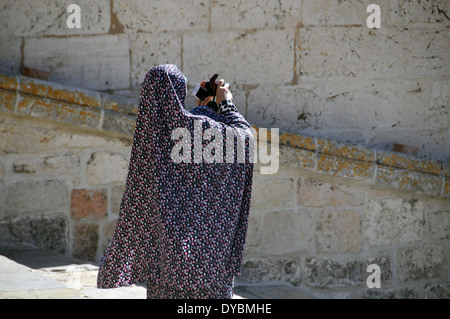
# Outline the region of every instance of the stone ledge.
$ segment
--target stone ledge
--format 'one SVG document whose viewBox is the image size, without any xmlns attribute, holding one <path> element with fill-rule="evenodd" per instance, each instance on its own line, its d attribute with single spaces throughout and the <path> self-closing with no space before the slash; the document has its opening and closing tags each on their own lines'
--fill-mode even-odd
<svg viewBox="0 0 450 319">
<path fill-rule="evenodd" d="M 0 74 L 0 111 L 12 112 L 18 114 L 44 118 L 73 125 L 78 125 L 100 130 L 111 131 L 127 135 L 133 134 L 138 107 L 137 99 L 130 98 L 99 92 L 75 88 L 59 84 L 18 75 L 8 76 Z"/>
<path fill-rule="evenodd" d="M 419 159 L 409 155 L 372 149 L 361 145 L 349 145 L 329 139 L 290 133 L 279 133 L 281 159 L 280 164 L 313 171 L 333 176 L 337 176 L 357 180 L 364 180 L 372 184 L 386 186 L 407 191 L 418 192 L 434 196 L 450 197 L 450 163 L 437 161 L 430 159 Z M 138 106 L 138 100 L 94 91 L 85 90 L 17 75 L 13 76 L 0 75 L 0 112 L 6 112 L 38 117 L 69 124 L 88 127 L 97 130 L 119 133 L 127 136 L 133 135 Z M 267 130 L 267 140 L 270 141 L 271 131 Z M 253 126 L 256 132 L 260 131 L 258 127 Z M 260 140 L 265 137 L 261 135 Z"/>
</svg>

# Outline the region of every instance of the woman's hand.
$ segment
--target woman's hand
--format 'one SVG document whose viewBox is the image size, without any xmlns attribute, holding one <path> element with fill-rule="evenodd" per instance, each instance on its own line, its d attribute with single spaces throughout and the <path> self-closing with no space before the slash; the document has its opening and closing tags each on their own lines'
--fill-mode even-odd
<svg viewBox="0 0 450 319">
<path fill-rule="evenodd" d="M 226 82 L 222 79 L 221 79 L 218 84 L 216 95 L 216 100 L 217 104 L 224 100 L 232 100 L 233 97 L 229 89 L 229 83 L 224 83 Z"/>
</svg>

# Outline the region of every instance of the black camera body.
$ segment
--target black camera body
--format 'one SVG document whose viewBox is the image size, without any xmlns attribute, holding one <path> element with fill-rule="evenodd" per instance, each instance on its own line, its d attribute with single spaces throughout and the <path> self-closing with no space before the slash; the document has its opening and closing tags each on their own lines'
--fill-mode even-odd
<svg viewBox="0 0 450 319">
<path fill-rule="evenodd" d="M 211 78 L 210 81 L 205 83 L 205 88 L 204 88 L 198 84 L 195 87 L 192 92 L 193 97 L 194 96 L 201 101 L 205 100 L 206 98 L 211 96 L 215 97 L 218 83 L 216 81 L 218 74 L 214 74 Z"/>
</svg>

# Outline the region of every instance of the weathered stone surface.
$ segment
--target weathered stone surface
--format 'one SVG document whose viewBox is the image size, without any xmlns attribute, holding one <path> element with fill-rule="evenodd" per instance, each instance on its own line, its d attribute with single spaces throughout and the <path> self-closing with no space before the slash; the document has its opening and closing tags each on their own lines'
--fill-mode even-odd
<svg viewBox="0 0 450 319">
<path fill-rule="evenodd" d="M 348 159 L 340 157 L 324 154 L 319 154 L 317 166 L 317 171 L 325 173 L 332 176 L 336 176 L 354 179 L 359 180 L 367 180 L 372 181 L 373 177 L 375 173 L 375 164 L 372 162 L 367 162 L 356 160 Z"/>
<path fill-rule="evenodd" d="M 24 64 L 30 67 L 50 72 L 49 80 L 63 84 L 83 88 L 87 88 L 97 90 L 105 90 L 125 88 L 130 88 L 130 64 L 128 42 L 126 35 L 102 35 L 104 36 L 57 38 L 31 38 L 25 42 L 24 51 Z"/>
<path fill-rule="evenodd" d="M 56 250 L 61 252 L 65 252 L 68 246 L 67 239 L 67 230 L 68 224 L 66 218 L 60 215 L 32 215 L 34 216 L 18 217 L 0 220 L 1 228 L 0 242 L 4 245 L 32 245 L 38 247 Z"/>
<path fill-rule="evenodd" d="M 214 1 L 211 10 L 211 15 L 212 27 L 217 29 L 230 28 L 245 28 L 243 29 L 295 27 L 301 19 L 301 1 L 288 1 L 284 0 L 276 2 L 272 1 L 258 1 L 254 0 L 248 1 L 233 0 L 233 1 L 224 0 Z"/>
<path fill-rule="evenodd" d="M 427 284 L 425 287 L 425 299 L 450 299 L 450 284 L 441 283 L 439 284 Z"/>
<path fill-rule="evenodd" d="M 135 96 L 133 97 L 114 94 L 101 93 L 101 104 L 102 108 L 116 112 L 127 114 L 132 114 L 136 115 L 138 113 L 138 109 L 139 97 Z"/>
<path fill-rule="evenodd" d="M 305 278 L 304 282 L 309 286 L 322 288 L 329 287 L 342 287 L 363 285 L 365 286 L 367 278 L 371 273 L 367 273 L 367 266 L 371 264 L 376 264 L 380 266 L 381 272 L 381 284 L 383 288 L 383 282 L 390 282 L 392 278 L 391 261 L 389 257 L 380 256 L 376 257 L 364 258 L 346 262 L 342 262 L 334 259 L 322 257 L 308 257 L 305 261 Z"/>
<path fill-rule="evenodd" d="M 99 109 L 89 108 L 91 107 L 80 106 L 73 104 L 51 100 L 44 98 L 21 94 L 18 101 L 16 111 L 19 113 L 29 115 L 35 117 L 45 118 L 56 121 L 72 124 L 86 126 L 93 128 L 98 128 L 100 124 L 101 113 Z"/>
<path fill-rule="evenodd" d="M 4 74 L 18 74 L 20 70 L 21 56 L 16 52 L 20 52 L 20 47 L 22 42 L 22 38 L 18 37 L 4 36 L 0 36 L 0 50 L 1 54 L 0 61 L 0 72 Z"/>
<path fill-rule="evenodd" d="M 281 144 L 279 147 L 280 160 L 279 164 L 302 169 L 311 170 L 315 170 L 317 166 L 317 153 L 300 149 L 293 147 L 287 147 Z"/>
<path fill-rule="evenodd" d="M 111 188 L 110 203 L 110 210 L 113 215 L 118 215 L 120 211 L 120 207 L 122 199 L 125 189 L 125 185 L 120 185 L 122 186 L 115 186 Z"/>
<path fill-rule="evenodd" d="M 384 19 L 386 24 L 402 25 L 400 24 L 408 25 L 415 23 L 438 23 L 449 24 L 449 18 L 450 6 L 449 2 L 444 0 L 426 1 L 409 1 L 395 0 L 393 1 L 389 1 L 389 6 L 387 7 L 386 14 Z"/>
<path fill-rule="evenodd" d="M 56 137 L 56 145 L 57 149 L 62 148 L 74 149 L 93 148 L 103 147 L 108 148 L 123 148 L 126 153 L 129 153 L 131 146 L 131 139 L 116 139 L 99 136 L 88 134 L 82 134 L 70 132 L 62 131 L 58 131 Z"/>
<path fill-rule="evenodd" d="M 79 0 L 75 3 L 80 6 L 81 24 L 81 28 L 68 28 L 66 22 L 71 13 L 67 11 L 68 5 L 74 2 L 69 0 L 59 1 L 50 0 L 32 1 L 25 1 L 19 2 L 11 0 L 6 0 L 2 2 L 2 10 L 0 13 L 0 35 L 29 36 L 58 35 L 100 34 L 108 32 L 110 25 L 110 0 L 102 0 L 93 2 L 88 0 Z"/>
<path fill-rule="evenodd" d="M 70 174 L 72 175 L 78 173 L 80 164 L 79 156 L 75 154 L 45 154 L 32 157 L 21 157 L 13 162 L 13 172 L 18 173 L 32 174 L 38 176 L 50 176 Z"/>
<path fill-rule="evenodd" d="M 113 237 L 114 233 L 117 223 L 117 219 L 114 219 L 103 224 L 102 228 L 101 229 L 101 235 L 100 250 L 102 257 Z"/>
<path fill-rule="evenodd" d="M 301 84 L 293 86 L 280 85 L 279 83 L 272 83 L 268 84 L 262 83 L 249 92 L 247 102 L 247 117 L 250 122 L 262 127 L 276 127 L 280 129 L 280 141 L 289 139 L 283 136 L 284 132 L 292 132 L 297 133 L 302 132 L 306 129 L 316 129 L 322 127 L 321 113 L 323 113 L 323 107 L 324 103 L 320 100 L 320 95 L 323 90 L 323 83 L 314 83 L 302 82 Z M 310 140 L 301 140 L 290 138 L 293 144 L 297 144 L 305 147 L 309 150 L 312 150 L 313 145 Z M 290 80 L 291 73 L 286 69 L 284 73 L 285 82 Z M 285 65 L 285 69 L 290 65 Z"/>
<path fill-rule="evenodd" d="M 360 192 L 355 192 L 351 190 L 347 190 L 344 185 L 338 184 L 334 184 L 310 178 L 298 178 L 297 199 L 298 205 L 309 207 L 317 207 L 330 206 L 334 207 L 351 206 L 358 206 L 363 204 L 364 200 L 364 193 Z"/>
<path fill-rule="evenodd" d="M 397 274 L 401 282 L 409 281 L 424 280 L 434 278 L 438 278 L 445 279 L 447 276 L 447 272 L 445 262 L 447 252 L 445 248 L 439 245 L 428 243 L 420 246 L 403 248 L 398 250 L 398 259 Z"/>
<path fill-rule="evenodd" d="M 209 9 L 207 1 L 201 0 L 190 0 L 181 2 L 162 0 L 158 0 L 150 2 L 141 0 L 121 1 L 113 0 L 113 11 L 116 13 L 117 17 L 126 30 L 150 32 L 181 31 L 179 30 L 202 30 L 206 31 L 208 29 L 209 21 L 208 17 L 209 13 Z"/>
<path fill-rule="evenodd" d="M 261 239 L 263 235 L 262 230 L 262 216 L 256 212 L 255 213 L 251 208 L 250 213 L 248 227 L 246 240 L 245 245 L 246 243 L 246 253 L 250 253 L 258 251 L 259 247 L 261 243 Z"/>
<path fill-rule="evenodd" d="M 313 216 L 304 209 L 300 209 L 298 212 L 293 210 L 266 213 L 263 218 L 262 235 L 260 250 L 265 254 L 272 255 L 277 255 L 297 252 L 302 251 L 314 251 L 314 223 Z"/>
<path fill-rule="evenodd" d="M 250 283 L 259 282 L 284 281 L 296 286 L 300 285 L 302 281 L 300 258 L 271 258 L 271 259 L 260 257 L 249 257 L 244 259 L 244 262 L 241 276 L 237 279 L 241 282 L 246 282 Z"/>
<path fill-rule="evenodd" d="M 367 299 L 419 299 L 419 293 L 416 289 L 404 288 L 399 289 L 368 289 L 362 296 L 362 298 Z"/>
<path fill-rule="evenodd" d="M 64 86 L 57 83 L 49 83 L 46 81 L 20 76 L 19 78 L 20 84 L 20 92 L 49 99 L 87 106 L 94 107 L 100 107 L 102 102 L 101 94 L 97 92 L 84 90 L 68 86 Z"/>
<path fill-rule="evenodd" d="M 295 205 L 295 197 L 294 180 L 290 178 L 286 178 L 274 177 L 270 175 L 259 175 L 255 174 L 253 181 L 252 194 L 252 208 L 256 210 L 261 209 L 266 209 L 286 207 L 291 207 Z"/>
<path fill-rule="evenodd" d="M 316 150 L 321 153 L 337 156 L 345 158 L 357 160 L 367 162 L 372 162 L 376 159 L 373 150 L 363 147 L 359 145 L 350 145 L 337 142 L 337 141 L 320 138 L 317 138 L 317 146 Z"/>
<path fill-rule="evenodd" d="M 99 239 L 99 226 L 95 224 L 75 224 L 73 231 L 73 249 L 72 253 L 73 257 L 78 258 L 84 260 L 96 260 L 96 257 Z"/>
<path fill-rule="evenodd" d="M 70 213 L 71 217 L 75 219 L 82 219 L 87 217 L 91 217 L 95 219 L 99 219 L 103 218 L 107 216 L 107 210 L 108 206 L 107 193 L 106 189 L 73 189 L 71 192 L 71 196 Z"/>
<path fill-rule="evenodd" d="M 191 34 L 187 33 L 183 35 L 183 58 L 184 74 L 189 78 L 196 79 L 200 76 L 204 77 L 209 74 L 218 73 L 216 65 L 218 60 L 225 65 L 233 65 L 233 68 L 224 68 L 219 77 L 225 79 L 232 85 L 239 83 L 253 84 L 258 83 L 273 83 L 275 78 L 277 83 L 293 80 L 292 67 L 294 63 L 293 49 L 294 41 L 293 37 L 289 32 L 274 30 L 264 30 L 252 33 L 229 31 L 219 31 L 214 33 L 198 34 Z M 269 52 L 277 52 L 278 59 L 273 61 L 272 56 Z M 212 55 L 206 48 L 213 48 L 216 54 Z M 198 48 L 205 47 L 204 51 Z"/>
<path fill-rule="evenodd" d="M 360 214 L 358 210 L 350 209 L 344 209 L 326 208 L 317 213 L 314 234 L 316 245 L 319 252 L 332 252 L 336 253 L 353 252 L 358 252 L 362 249 L 361 233 L 362 223 Z"/>
<path fill-rule="evenodd" d="M 122 154 L 117 153 L 103 152 L 94 152 L 91 157 L 87 163 L 86 171 L 88 183 L 93 186 L 102 185 L 106 185 L 112 183 L 118 183 L 122 184 L 125 183 L 128 170 L 128 157 Z"/>
<path fill-rule="evenodd" d="M 17 102 L 17 93 L 15 92 L 8 91 L 4 90 L 0 90 L 0 111 L 4 111 L 15 112 L 15 110 Z"/>
<path fill-rule="evenodd" d="M 306 150 L 313 151 L 316 149 L 316 142 L 314 137 L 310 136 L 304 136 L 297 134 L 285 133 L 281 133 L 279 137 L 280 139 L 280 144 L 281 144 L 295 148 L 298 148 Z"/>
<path fill-rule="evenodd" d="M 303 9 L 302 22 L 304 26 L 329 26 L 331 27 L 345 25 L 353 26 L 362 24 L 365 25 L 368 14 L 366 12 L 367 4 L 353 0 L 343 2 L 341 1 L 317 0 L 313 1 L 304 1 L 302 9 Z M 386 6 L 380 3 L 381 10 L 384 14 Z"/>
<path fill-rule="evenodd" d="M 445 76 L 446 72 L 444 65 L 449 63 L 450 57 L 446 51 L 444 43 L 448 43 L 448 33 L 444 27 L 432 30 L 425 28 L 403 28 L 393 26 L 389 28 L 371 29 L 364 27 L 357 28 L 337 27 L 330 28 L 324 27 L 304 28 L 300 29 L 298 41 L 299 71 L 301 78 L 310 79 L 355 78 L 353 77 L 376 78 L 400 76 L 417 78 L 419 76 Z"/>
<path fill-rule="evenodd" d="M 446 211 L 432 212 L 428 214 L 428 218 L 427 223 L 428 221 L 429 232 L 432 238 L 440 240 L 450 239 L 450 211 L 448 210 Z"/>
<path fill-rule="evenodd" d="M 67 206 L 68 202 L 68 196 L 66 187 L 63 182 L 55 180 L 39 181 L 33 181 L 31 180 L 18 182 L 5 186 L 5 194 L 3 212 L 11 214 L 14 213 L 50 213 L 63 212 Z"/>
<path fill-rule="evenodd" d="M 136 123 L 136 115 L 132 115 L 117 113 L 118 112 L 105 111 L 103 119 L 102 129 L 107 131 L 111 131 L 131 136 L 133 136 Z"/>
<path fill-rule="evenodd" d="M 182 64 L 181 58 L 182 46 L 182 37 L 178 34 L 166 34 L 162 37 L 157 33 L 138 33 L 130 35 L 131 67 L 131 86 L 134 87 L 140 88 L 148 71 L 155 66 L 168 63 L 178 65 L 180 68 Z M 201 75 L 198 73 L 197 77 Z M 177 5 L 173 7 L 179 7 Z"/>
<path fill-rule="evenodd" d="M 42 151 L 55 150 L 56 146 L 56 133 L 53 131 L 48 129 L 30 126 L 24 126 L 10 123 L 4 118 L 0 118 L 0 130 L 2 137 L 0 140 L 0 153 L 4 154 L 15 153 L 33 153 Z"/>
<path fill-rule="evenodd" d="M 376 172 L 375 183 L 380 185 L 387 186 L 409 191 L 421 192 L 432 195 L 440 195 L 441 193 L 443 182 L 444 182 L 443 177 L 431 175 L 423 173 L 399 169 L 392 167 L 378 165 Z"/>
<path fill-rule="evenodd" d="M 413 171 L 422 172 L 438 176 L 441 175 L 442 170 L 441 165 L 439 162 L 431 160 L 413 158 L 402 154 L 391 152 L 376 151 L 377 163 L 387 166 L 394 167 L 411 170 Z"/>
<path fill-rule="evenodd" d="M 426 228 L 425 221 L 425 211 L 427 206 L 425 203 L 416 199 L 407 200 L 397 199 L 387 199 L 383 200 L 369 200 L 367 207 L 363 216 L 363 223 L 364 227 L 363 232 L 365 241 L 370 245 L 386 245 L 398 243 L 410 243 L 419 241 L 424 238 Z"/>
</svg>

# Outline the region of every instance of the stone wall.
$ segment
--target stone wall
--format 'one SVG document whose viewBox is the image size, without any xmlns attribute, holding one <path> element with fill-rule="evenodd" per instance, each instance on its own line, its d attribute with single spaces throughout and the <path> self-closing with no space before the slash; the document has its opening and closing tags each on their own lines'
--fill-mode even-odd
<svg viewBox="0 0 450 319">
<path fill-rule="evenodd" d="M 375 1 L 305 0 L 189 0 L 185 1 L 167 0 L 150 1 L 134 0 L 61 1 L 51 0 L 3 0 L 0 13 L 0 72 L 17 74 L 24 66 L 49 72 L 49 80 L 71 86 L 135 96 L 146 72 L 155 65 L 169 62 L 179 65 L 188 78 L 190 87 L 216 71 L 231 84 L 237 105 L 251 122 L 262 127 L 279 127 L 283 132 L 301 133 L 388 150 L 396 143 L 418 147 L 418 157 L 446 161 L 450 158 L 449 105 L 450 71 L 449 31 L 450 2 L 446 0 L 379 0 Z M 366 8 L 372 2 L 381 7 L 381 29 L 368 29 Z M 81 9 L 81 29 L 69 29 L 66 24 L 69 3 L 77 3 Z"/>
<path fill-rule="evenodd" d="M 250 283 L 269 282 L 287 282 L 317 297 L 346 298 L 450 298 L 450 163 L 423 159 L 318 137 L 281 132 L 279 144 L 280 166 L 276 174 L 261 174 L 261 162 L 256 165 L 246 252 L 242 276 L 237 280 Z M 98 261 L 112 237 L 123 193 L 137 108 L 137 100 L 24 77 L 1 75 L 0 80 L 0 246 L 30 245 L 54 249 L 78 258 Z M 366 270 L 369 264 L 378 264 L 381 270 L 381 289 L 369 289 L 366 284 L 369 274 Z"/>
</svg>

